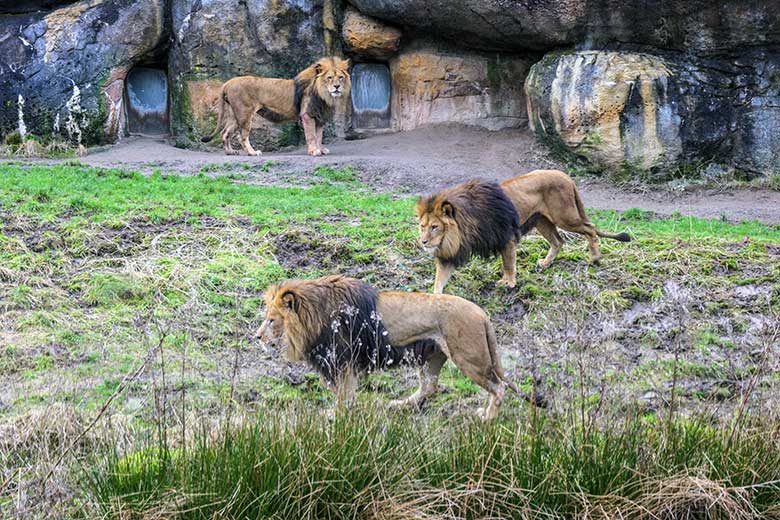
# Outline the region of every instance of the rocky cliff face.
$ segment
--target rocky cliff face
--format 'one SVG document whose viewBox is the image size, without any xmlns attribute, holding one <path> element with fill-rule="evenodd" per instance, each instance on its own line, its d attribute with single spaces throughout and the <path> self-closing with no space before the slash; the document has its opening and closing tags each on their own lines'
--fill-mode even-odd
<svg viewBox="0 0 780 520">
<path fill-rule="evenodd" d="M 350 0 L 364 14 L 405 26 L 410 32 L 441 37 L 476 49 L 506 51 L 533 56 L 534 51 L 551 51 L 533 66 L 525 86 L 531 126 L 545 142 L 596 170 L 621 170 L 667 174 L 712 162 L 753 173 L 780 172 L 780 57 L 780 3 L 768 0 Z"/>
<path fill-rule="evenodd" d="M 778 42 L 780 38 L 780 10 L 774 0 L 349 0 L 364 14 L 411 28 L 427 35 L 433 34 L 479 49 L 523 52 L 532 49 L 543 51 L 573 45 L 594 46 L 615 43 L 629 43 L 652 46 L 661 49 L 711 54 L 725 52 L 744 46 L 750 47 Z"/>
<path fill-rule="evenodd" d="M 780 5 L 775 0 L 321 0 L 22 0 L 0 6 L 0 134 L 19 127 L 19 113 L 28 131 L 43 135 L 57 133 L 88 142 L 116 139 L 124 130 L 125 77 L 132 66 L 150 64 L 167 70 L 170 96 L 170 126 L 175 135 L 193 139 L 214 125 L 214 104 L 220 83 L 235 74 L 258 74 L 289 77 L 320 55 L 342 51 L 355 61 L 387 65 L 391 128 L 403 130 L 430 123 L 457 122 L 499 128 L 529 124 L 544 142 L 593 169 L 663 174 L 711 163 L 758 174 L 780 171 Z M 297 126 L 268 127 L 258 118 L 255 140 L 267 147 L 298 140 Z"/>
<path fill-rule="evenodd" d="M 75 141 L 96 142 L 116 134 L 121 114 L 121 84 L 130 66 L 151 56 L 163 40 L 165 12 L 163 0 L 93 0 L 86 2 L 60 2 L 66 5 L 54 10 L 0 15 L 0 134 L 18 128 L 20 116 L 28 130 L 39 135 L 62 134 Z M 33 8 L 32 2 L 23 2 L 20 8 Z M 41 2 L 42 7 L 50 6 L 54 2 Z"/>
</svg>

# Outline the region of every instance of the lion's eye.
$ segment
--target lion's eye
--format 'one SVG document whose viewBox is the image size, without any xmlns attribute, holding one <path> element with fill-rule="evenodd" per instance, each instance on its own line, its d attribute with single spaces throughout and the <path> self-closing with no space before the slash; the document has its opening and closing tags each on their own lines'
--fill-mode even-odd
<svg viewBox="0 0 780 520">
<path fill-rule="evenodd" d="M 437 228 L 438 230 L 438 225 L 432 225 L 431 228 L 432 231 L 436 230 Z"/>
<path fill-rule="evenodd" d="M 334 78 L 332 76 L 328 76 L 328 80 L 332 80 Z"/>
</svg>

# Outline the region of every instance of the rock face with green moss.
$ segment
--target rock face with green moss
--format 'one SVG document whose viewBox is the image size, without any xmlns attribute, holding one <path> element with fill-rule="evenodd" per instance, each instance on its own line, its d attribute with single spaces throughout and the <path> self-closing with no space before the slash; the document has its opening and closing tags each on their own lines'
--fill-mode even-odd
<svg viewBox="0 0 780 520">
<path fill-rule="evenodd" d="M 671 94 L 672 74 L 664 60 L 654 56 L 636 53 L 581 51 L 547 57 L 533 66 L 526 80 L 526 90 L 530 126 L 537 135 L 554 147 L 566 149 L 582 158 L 595 168 L 611 170 L 622 167 L 645 171 L 673 167 L 681 156 L 680 116 L 676 108 L 676 101 Z"/>
<path fill-rule="evenodd" d="M 575 158 L 593 170 L 667 176 L 697 166 L 713 163 L 755 174 L 780 171 L 780 62 L 775 55 L 754 49 L 744 51 L 740 58 L 706 58 L 665 53 L 654 54 L 622 51 L 575 51 L 549 54 L 532 67 L 525 84 L 531 127 L 540 138 L 554 148 Z"/>
<path fill-rule="evenodd" d="M 41 136 L 61 135 L 87 144 L 115 138 L 122 104 L 121 85 L 130 66 L 150 56 L 163 40 L 165 15 L 164 0 L 93 0 L 77 2 L 22 2 L 15 14 L 0 14 L 0 135 L 18 129 L 20 115 L 27 132 Z"/>
<path fill-rule="evenodd" d="M 363 14 L 401 26 L 413 34 L 453 41 L 462 48 L 520 54 L 535 61 L 550 52 L 533 67 L 525 89 L 533 128 L 546 143 L 596 169 L 664 172 L 712 162 L 754 173 L 780 172 L 780 59 L 776 51 L 780 43 L 780 8 L 775 0 L 517 0 L 349 0 Z"/>
</svg>

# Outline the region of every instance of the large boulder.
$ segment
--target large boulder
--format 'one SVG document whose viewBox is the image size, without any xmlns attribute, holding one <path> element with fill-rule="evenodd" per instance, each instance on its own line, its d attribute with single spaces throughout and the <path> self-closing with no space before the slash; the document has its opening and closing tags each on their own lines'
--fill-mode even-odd
<svg viewBox="0 0 780 520">
<path fill-rule="evenodd" d="M 479 126 L 493 130 L 523 126 L 527 122 L 522 84 L 530 64 L 528 59 L 454 49 L 425 42 L 407 47 L 390 61 L 392 84 L 392 109 L 393 127 L 398 130 L 409 130 L 427 124 L 455 122 Z"/>
<path fill-rule="evenodd" d="M 401 41 L 402 33 L 399 29 L 384 24 L 372 18 L 366 16 L 351 8 L 347 8 L 342 26 L 342 34 L 345 50 L 353 55 L 366 59 L 386 60 L 391 57 L 398 51 Z"/>
<path fill-rule="evenodd" d="M 207 3 L 200 0 L 171 0 L 173 46 L 170 53 L 169 76 L 172 87 L 171 125 L 175 134 L 194 140 L 213 129 L 216 122 L 216 111 L 219 89 L 223 81 L 239 75 L 254 75 L 290 78 L 325 53 L 322 20 L 323 0 L 213 0 Z M 262 148 L 298 143 L 301 131 L 296 124 L 271 125 L 259 117 L 255 117 L 252 140 Z"/>
<path fill-rule="evenodd" d="M 464 0 L 350 0 L 363 14 L 415 29 L 427 35 L 437 35 L 473 48 L 493 50 L 547 50 L 567 45 L 587 43 L 591 45 L 614 42 L 627 42 L 689 52 L 708 53 L 727 51 L 737 47 L 780 42 L 780 11 L 775 0 Z"/>
<path fill-rule="evenodd" d="M 555 147 L 562 147 L 585 159 L 594 167 L 611 170 L 626 166 L 643 170 L 666 168 L 675 165 L 682 152 L 680 133 L 680 117 L 677 112 L 675 99 L 670 95 L 672 74 L 665 62 L 658 57 L 634 53 L 584 51 L 547 57 L 533 66 L 526 82 L 526 89 L 530 127 L 541 137 Z"/>
<path fill-rule="evenodd" d="M 83 0 L 49 11 L 39 11 L 0 17 L 0 49 L 0 135 L 13 131 L 20 126 L 20 111 L 23 125 L 28 132 L 44 136 L 59 134 L 69 136 L 73 141 L 94 142 L 114 139 L 121 124 L 122 85 L 125 75 L 131 66 L 151 55 L 164 39 L 165 0 Z M 50 6 L 55 2 L 41 2 L 40 7 Z M 33 1 L 22 4 L 29 7 Z"/>
<path fill-rule="evenodd" d="M 662 56 L 633 52 L 603 51 L 575 51 L 549 54 L 531 67 L 525 86 L 531 127 L 542 140 L 558 151 L 571 155 L 594 170 L 637 172 L 665 175 L 686 172 L 712 162 L 752 173 L 780 172 L 780 57 L 753 49 L 737 59 Z"/>
</svg>

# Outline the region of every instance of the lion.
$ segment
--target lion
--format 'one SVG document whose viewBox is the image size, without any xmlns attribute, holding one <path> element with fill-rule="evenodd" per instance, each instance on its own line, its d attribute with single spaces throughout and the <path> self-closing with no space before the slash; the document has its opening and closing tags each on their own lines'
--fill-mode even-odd
<svg viewBox="0 0 780 520">
<path fill-rule="evenodd" d="M 329 150 L 322 145 L 324 125 L 332 118 L 338 103 L 349 96 L 351 88 L 351 78 L 349 73 L 350 61 L 334 57 L 325 57 L 300 72 L 293 80 L 250 76 L 235 77 L 224 83 L 220 90 L 217 125 L 212 133 L 201 138 L 203 142 L 209 142 L 222 128 L 222 142 L 225 153 L 229 155 L 235 154 L 230 142 L 233 135 L 239 130 L 241 145 L 249 156 L 262 155 L 254 149 L 249 141 L 252 118 L 255 113 L 274 123 L 300 120 L 304 130 L 309 155 L 316 156 L 329 154 Z"/>
<path fill-rule="evenodd" d="M 549 242 L 550 248 L 545 258 L 537 262 L 537 270 L 546 269 L 552 264 L 563 243 L 557 228 L 584 235 L 588 240 L 591 263 L 598 264 L 602 256 L 598 243 L 598 236 L 628 242 L 632 238 L 626 233 L 613 234 L 598 230 L 588 219 L 576 184 L 566 173 L 556 170 L 537 170 L 504 181 L 500 184 L 478 180 L 472 180 L 430 196 L 418 199 L 415 210 L 419 224 L 420 241 L 424 249 L 435 257 L 436 271 L 433 293 L 442 293 L 454 269 L 466 263 L 473 254 L 485 257 L 492 257 L 500 254 L 502 258 L 502 277 L 499 283 L 510 288 L 516 287 L 516 250 L 517 240 L 534 228 Z M 512 215 L 508 205 L 514 210 L 518 220 Z"/>
<path fill-rule="evenodd" d="M 307 362 L 318 371 L 324 384 L 349 402 L 353 401 L 359 376 L 376 370 L 407 365 L 418 366 L 420 386 L 411 396 L 390 402 L 391 407 L 419 406 L 438 390 L 438 376 L 446 360 L 451 360 L 464 374 L 490 394 L 488 407 L 477 412 L 485 420 L 494 419 L 498 414 L 507 387 L 530 402 L 544 407 L 546 403 L 539 395 L 531 399 L 506 379 L 497 350 L 495 332 L 485 312 L 475 304 L 456 296 L 394 291 L 377 292 L 373 287 L 356 279 L 338 275 L 331 275 L 311 280 L 291 280 L 269 287 L 265 294 L 265 319 L 256 334 L 263 343 L 283 347 L 287 360 Z"/>
</svg>

